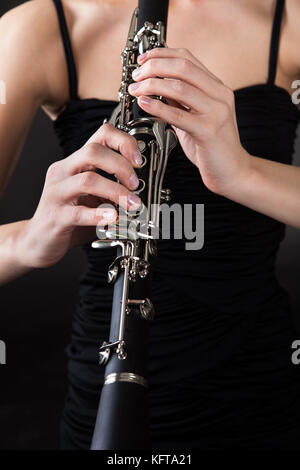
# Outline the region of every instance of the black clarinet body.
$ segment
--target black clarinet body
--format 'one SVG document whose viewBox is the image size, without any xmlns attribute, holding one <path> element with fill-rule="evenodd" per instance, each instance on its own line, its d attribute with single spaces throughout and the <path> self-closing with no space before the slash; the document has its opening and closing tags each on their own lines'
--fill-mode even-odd
<svg viewBox="0 0 300 470">
<path fill-rule="evenodd" d="M 154 318 L 154 310 L 151 300 L 151 273 L 154 259 L 157 254 L 156 240 L 159 236 L 160 204 L 169 200 L 169 191 L 163 188 L 163 180 L 168 158 L 177 141 L 175 133 L 169 125 L 149 115 L 141 110 L 132 96 L 128 92 L 128 86 L 133 82 L 132 71 L 138 66 L 137 59 L 138 55 L 155 47 L 165 47 L 168 1 L 156 0 L 144 0 L 139 2 L 139 8 L 134 11 L 129 30 L 126 46 L 122 55 L 122 81 L 119 93 L 120 101 L 108 122 L 135 137 L 143 158 L 142 166 L 136 170 L 140 183 L 135 193 L 139 195 L 143 205 L 134 213 L 120 209 L 117 223 L 104 228 L 97 228 L 98 239 L 91 245 L 96 249 L 116 246 L 116 258 L 108 269 L 108 281 L 114 285 L 113 301 L 109 341 L 102 344 L 99 351 L 99 362 L 105 369 L 104 379 L 91 449 L 98 450 L 150 449 L 149 414 L 147 372 L 149 327 Z"/>
</svg>

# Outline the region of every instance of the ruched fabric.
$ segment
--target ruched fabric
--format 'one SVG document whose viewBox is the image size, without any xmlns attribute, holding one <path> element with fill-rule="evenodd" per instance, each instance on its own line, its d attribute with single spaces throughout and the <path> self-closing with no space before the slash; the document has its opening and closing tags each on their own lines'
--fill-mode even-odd
<svg viewBox="0 0 300 470">
<path fill-rule="evenodd" d="M 185 251 L 186 239 L 161 240 L 158 244 L 158 257 L 155 263 L 152 297 L 156 315 L 151 327 L 149 349 L 151 433 L 154 448 L 189 449 L 193 448 L 210 449 L 252 448 L 263 449 L 295 448 L 300 438 L 300 371 L 291 362 L 291 344 L 297 337 L 287 294 L 278 283 L 275 271 L 276 255 L 285 232 L 284 224 L 213 193 L 206 188 L 197 169 L 185 156 L 180 144 L 169 159 L 164 186 L 172 190 L 172 204 L 205 204 L 204 247 L 196 251 Z M 84 248 L 89 265 L 80 280 L 80 300 L 74 315 L 71 341 L 66 351 L 69 361 L 69 389 L 62 422 L 62 447 L 69 449 L 89 449 L 103 380 L 103 369 L 98 366 L 98 347 L 108 339 L 113 288 L 106 283 L 107 268 L 116 255 L 114 250 L 97 251 L 86 244 Z M 291 164 L 297 127 L 300 114 L 286 90 L 269 82 L 235 90 L 237 121 L 242 145 L 250 154 L 285 164 Z M 65 157 L 80 148 L 112 112 L 117 103 L 109 100 L 81 99 L 74 97 L 53 124 Z"/>
</svg>

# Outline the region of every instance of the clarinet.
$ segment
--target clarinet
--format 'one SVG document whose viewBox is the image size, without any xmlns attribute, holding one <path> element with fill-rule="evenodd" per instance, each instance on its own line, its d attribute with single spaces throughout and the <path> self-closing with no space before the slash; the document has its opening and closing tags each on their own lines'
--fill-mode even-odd
<svg viewBox="0 0 300 470">
<path fill-rule="evenodd" d="M 135 192 L 143 203 L 136 214 L 118 207 L 118 221 L 105 228 L 97 227 L 98 238 L 91 246 L 96 249 L 116 247 L 117 255 L 108 271 L 108 282 L 114 285 L 112 311 L 109 341 L 103 343 L 99 350 L 99 362 L 105 369 L 104 380 L 91 447 L 92 450 L 151 449 L 147 371 L 147 346 L 150 325 L 154 318 L 154 311 L 151 299 L 151 277 L 154 258 L 157 254 L 157 239 L 159 235 L 160 205 L 162 201 L 170 201 L 170 191 L 163 188 L 163 180 L 169 155 L 177 143 L 176 134 L 168 124 L 149 115 L 140 109 L 135 98 L 128 93 L 128 86 L 133 83 L 132 72 L 137 66 L 137 56 L 155 47 L 166 47 L 165 39 L 168 8 L 168 1 L 156 0 L 142 0 L 132 16 L 126 46 L 121 56 L 122 64 L 122 80 L 119 92 L 119 103 L 113 112 L 109 121 L 113 125 L 135 137 L 143 159 L 142 165 L 136 170 L 140 184 Z"/>
</svg>

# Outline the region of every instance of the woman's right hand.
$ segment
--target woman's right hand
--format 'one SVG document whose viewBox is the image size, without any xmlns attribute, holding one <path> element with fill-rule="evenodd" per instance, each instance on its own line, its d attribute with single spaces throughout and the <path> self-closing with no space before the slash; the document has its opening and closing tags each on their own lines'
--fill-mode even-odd
<svg viewBox="0 0 300 470">
<path fill-rule="evenodd" d="M 117 218 L 117 212 L 113 207 L 105 208 L 97 207 L 103 202 L 109 202 L 127 209 L 136 209 L 140 204 L 140 199 L 133 192 L 138 186 L 139 182 L 134 169 L 139 167 L 142 161 L 136 140 L 126 133 L 115 128 L 109 124 L 103 124 L 82 148 L 66 158 L 52 164 L 48 170 L 42 195 L 36 211 L 33 217 L 27 221 L 19 246 L 22 262 L 30 268 L 41 268 L 55 265 L 74 244 L 74 240 L 81 239 L 82 244 L 88 240 L 78 236 L 82 227 L 94 227 L 111 223 Z M 101 169 L 117 178 L 121 183 L 112 181 L 96 173 L 96 169 Z M 92 235 L 89 230 L 89 239 Z"/>
</svg>

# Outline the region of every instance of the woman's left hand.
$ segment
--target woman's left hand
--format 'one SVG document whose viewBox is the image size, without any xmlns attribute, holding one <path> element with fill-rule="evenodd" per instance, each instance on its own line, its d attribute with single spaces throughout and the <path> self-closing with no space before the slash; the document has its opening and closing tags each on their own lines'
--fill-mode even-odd
<svg viewBox="0 0 300 470">
<path fill-rule="evenodd" d="M 251 157 L 242 146 L 240 142 L 236 119 L 234 93 L 226 86 L 186 49 L 156 48 L 138 58 L 140 66 L 133 74 L 135 83 L 129 86 L 130 94 L 137 97 L 139 106 L 148 113 L 171 124 L 187 157 L 198 167 L 204 183 L 211 191 L 230 198 L 230 186 L 243 184 L 249 173 Z M 168 100 L 166 104 L 158 100 L 149 98 L 152 95 L 162 96 Z"/>
</svg>

